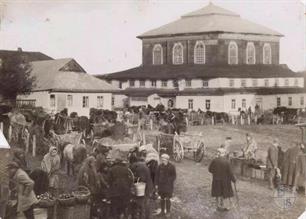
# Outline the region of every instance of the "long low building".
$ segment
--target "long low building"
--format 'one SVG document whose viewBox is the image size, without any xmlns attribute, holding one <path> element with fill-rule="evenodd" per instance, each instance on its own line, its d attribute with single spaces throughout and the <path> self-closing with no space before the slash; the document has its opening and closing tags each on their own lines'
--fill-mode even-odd
<svg viewBox="0 0 306 219">
<path fill-rule="evenodd" d="M 305 108 L 306 91 L 304 84 L 304 75 L 293 71 L 283 64 L 279 64 L 279 47 L 280 39 L 283 35 L 271 29 L 244 19 L 237 14 L 210 3 L 209 5 L 199 10 L 183 16 L 178 20 L 142 34 L 138 38 L 142 40 L 143 48 L 143 60 L 141 66 L 119 72 L 95 76 L 107 81 L 118 89 L 114 96 L 114 105 L 119 108 L 128 105 L 150 105 L 155 106 L 160 103 L 168 107 L 184 108 L 192 110 L 198 109 L 232 113 L 238 113 L 239 109 L 255 108 L 257 106 L 264 110 L 271 109 L 281 105 L 291 108 Z"/>
</svg>

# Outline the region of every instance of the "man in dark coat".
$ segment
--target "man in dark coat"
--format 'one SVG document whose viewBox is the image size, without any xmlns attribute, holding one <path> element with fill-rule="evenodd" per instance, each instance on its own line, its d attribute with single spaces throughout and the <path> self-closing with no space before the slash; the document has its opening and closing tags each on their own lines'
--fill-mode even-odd
<svg viewBox="0 0 306 219">
<path fill-rule="evenodd" d="M 228 198 L 233 197 L 233 191 L 232 187 L 231 182 L 236 182 L 235 176 L 233 174 L 231 166 L 229 160 L 225 158 L 226 153 L 225 149 L 219 147 L 218 152 L 218 157 L 214 159 L 211 163 L 209 167 L 209 172 L 212 173 L 213 177 L 212 185 L 212 189 L 211 193 L 212 197 L 216 197 L 217 205 L 217 210 L 229 210 L 226 208 L 224 208 L 224 199 Z"/>
<path fill-rule="evenodd" d="M 133 179 L 132 174 L 131 172 L 125 163 L 120 159 L 116 159 L 111 167 L 110 166 L 108 178 L 109 182 L 109 196 L 111 201 L 112 215 L 114 219 L 119 219 L 123 213 L 126 215 L 126 210 L 128 206 L 130 200 L 131 194 L 131 187 L 133 182 L 132 177 Z"/>
<path fill-rule="evenodd" d="M 137 182 L 142 182 L 146 184 L 145 191 L 145 195 L 140 197 L 135 196 L 136 204 L 136 212 L 137 214 L 139 210 L 140 217 L 138 218 L 142 219 L 146 219 L 150 218 L 150 207 L 149 202 L 153 189 L 153 185 L 149 168 L 148 167 L 145 162 L 145 154 L 143 153 L 138 157 L 138 161 L 132 164 L 131 169 L 134 174 L 135 179 L 133 179 Z"/>
<path fill-rule="evenodd" d="M 165 208 L 168 216 L 170 216 L 170 212 L 171 204 L 170 198 L 172 197 L 173 193 L 174 186 L 174 182 L 176 178 L 176 170 L 175 166 L 171 163 L 169 161 L 169 155 L 165 154 L 162 154 L 161 159 L 162 163 L 159 165 L 156 176 L 155 177 L 155 184 L 159 194 L 161 198 L 161 211 L 160 215 L 162 216 L 165 215 Z"/>
<path fill-rule="evenodd" d="M 274 189 L 273 179 L 274 179 L 277 169 L 279 172 L 278 167 L 278 147 L 279 143 L 278 139 L 274 139 L 272 144 L 268 149 L 266 164 L 267 170 L 268 170 L 269 182 L 270 189 Z"/>
</svg>

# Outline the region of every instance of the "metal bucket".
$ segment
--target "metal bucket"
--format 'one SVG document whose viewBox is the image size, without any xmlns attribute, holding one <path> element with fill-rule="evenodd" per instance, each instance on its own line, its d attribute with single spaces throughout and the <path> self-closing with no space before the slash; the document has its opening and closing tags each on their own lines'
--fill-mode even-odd
<svg viewBox="0 0 306 219">
<path fill-rule="evenodd" d="M 134 182 L 135 190 L 135 194 L 137 197 L 141 197 L 145 195 L 145 193 L 146 183 L 140 182 L 136 182 L 135 184 Z"/>
</svg>

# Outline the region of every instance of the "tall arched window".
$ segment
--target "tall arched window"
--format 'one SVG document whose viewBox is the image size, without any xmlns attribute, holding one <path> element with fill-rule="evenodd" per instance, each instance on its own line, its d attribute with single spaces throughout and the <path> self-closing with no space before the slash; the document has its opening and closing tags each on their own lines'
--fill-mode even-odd
<svg viewBox="0 0 306 219">
<path fill-rule="evenodd" d="M 194 48 L 194 63 L 197 64 L 205 64 L 205 45 L 203 41 L 197 41 Z"/>
<path fill-rule="evenodd" d="M 272 64 L 272 56 L 271 47 L 269 43 L 265 43 L 263 47 L 263 64 Z"/>
<path fill-rule="evenodd" d="M 173 49 L 173 64 L 183 64 L 183 47 L 181 43 L 175 43 Z"/>
<path fill-rule="evenodd" d="M 230 42 L 228 49 L 228 64 L 232 65 L 233 64 L 238 64 L 238 47 L 236 43 L 234 42 Z"/>
<path fill-rule="evenodd" d="M 250 42 L 247 44 L 246 55 L 246 64 L 255 64 L 255 48 L 254 43 Z"/>
<path fill-rule="evenodd" d="M 163 53 L 162 46 L 160 44 L 156 44 L 155 46 L 154 44 L 153 51 L 153 65 L 159 65 L 163 64 Z"/>
</svg>

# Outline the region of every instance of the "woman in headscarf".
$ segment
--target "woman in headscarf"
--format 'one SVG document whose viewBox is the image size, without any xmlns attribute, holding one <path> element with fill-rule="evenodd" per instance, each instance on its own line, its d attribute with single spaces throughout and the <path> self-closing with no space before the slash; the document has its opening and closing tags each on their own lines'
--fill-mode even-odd
<svg viewBox="0 0 306 219">
<path fill-rule="evenodd" d="M 48 174 L 49 180 L 49 187 L 51 194 L 52 192 L 56 197 L 59 186 L 59 178 L 58 173 L 60 169 L 60 155 L 59 157 L 57 148 L 52 146 L 53 147 L 50 147 L 49 151 L 44 157 L 41 164 L 42 170 L 46 172 Z"/>
</svg>

